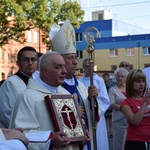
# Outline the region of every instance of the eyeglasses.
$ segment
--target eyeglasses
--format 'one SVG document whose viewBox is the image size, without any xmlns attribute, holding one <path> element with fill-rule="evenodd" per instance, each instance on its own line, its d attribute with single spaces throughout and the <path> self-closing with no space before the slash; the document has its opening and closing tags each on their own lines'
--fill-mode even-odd
<svg viewBox="0 0 150 150">
<path fill-rule="evenodd" d="M 124 64 L 120 67 L 129 67 L 129 65 Z"/>
<path fill-rule="evenodd" d="M 22 60 L 19 60 L 25 63 L 29 63 L 31 61 L 33 63 L 37 62 L 38 60 L 35 58 L 28 58 L 27 57 L 23 58 Z"/>
</svg>

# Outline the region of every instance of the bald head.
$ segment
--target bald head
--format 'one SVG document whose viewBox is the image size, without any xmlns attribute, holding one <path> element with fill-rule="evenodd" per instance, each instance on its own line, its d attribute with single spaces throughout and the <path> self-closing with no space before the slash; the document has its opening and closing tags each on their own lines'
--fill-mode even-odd
<svg viewBox="0 0 150 150">
<path fill-rule="evenodd" d="M 124 60 L 120 62 L 119 67 L 124 67 L 128 72 L 130 69 L 130 63 L 128 61 Z"/>
</svg>

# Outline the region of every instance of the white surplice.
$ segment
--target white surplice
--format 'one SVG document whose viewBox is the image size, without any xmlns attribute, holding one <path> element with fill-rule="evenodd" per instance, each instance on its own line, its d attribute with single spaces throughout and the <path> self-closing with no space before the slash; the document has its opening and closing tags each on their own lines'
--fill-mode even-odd
<svg viewBox="0 0 150 150">
<path fill-rule="evenodd" d="M 100 120 L 97 125 L 96 131 L 97 139 L 97 149 L 100 150 L 109 150 L 108 138 L 107 134 L 107 130 L 106 125 L 105 118 L 104 114 L 110 105 L 110 102 L 108 94 L 106 88 L 105 84 L 103 79 L 96 74 L 94 72 L 93 77 L 93 84 L 97 87 L 98 91 L 98 96 L 97 100 L 102 111 L 100 116 Z M 90 85 L 90 77 L 86 77 L 83 76 L 77 80 L 81 82 L 86 86 L 87 90 Z"/>
</svg>

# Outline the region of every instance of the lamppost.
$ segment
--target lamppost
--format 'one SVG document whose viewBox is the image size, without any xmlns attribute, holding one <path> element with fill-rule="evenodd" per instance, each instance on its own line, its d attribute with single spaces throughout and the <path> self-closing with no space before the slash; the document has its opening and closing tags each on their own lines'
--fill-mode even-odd
<svg viewBox="0 0 150 150">
<path fill-rule="evenodd" d="M 138 52 L 138 69 L 140 69 L 140 46 L 141 46 L 140 42 L 137 42 Z"/>
</svg>

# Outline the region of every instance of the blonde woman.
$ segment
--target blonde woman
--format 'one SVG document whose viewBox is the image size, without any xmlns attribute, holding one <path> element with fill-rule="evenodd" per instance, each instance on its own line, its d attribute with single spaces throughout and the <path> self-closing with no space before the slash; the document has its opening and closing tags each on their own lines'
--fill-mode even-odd
<svg viewBox="0 0 150 150">
<path fill-rule="evenodd" d="M 144 73 L 140 70 L 138 69 L 134 69 L 136 70 L 132 70 L 129 74 L 126 81 L 126 95 L 127 99 L 124 100 L 121 104 L 121 110 L 126 118 L 127 118 L 129 126 L 127 131 L 127 135 L 125 145 L 125 150 L 149 150 L 150 146 L 150 100 L 150 90 L 148 89 L 146 89 L 146 77 Z"/>
</svg>

